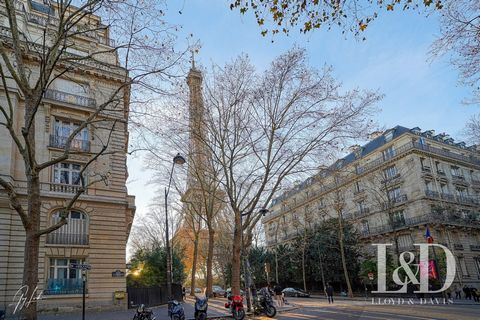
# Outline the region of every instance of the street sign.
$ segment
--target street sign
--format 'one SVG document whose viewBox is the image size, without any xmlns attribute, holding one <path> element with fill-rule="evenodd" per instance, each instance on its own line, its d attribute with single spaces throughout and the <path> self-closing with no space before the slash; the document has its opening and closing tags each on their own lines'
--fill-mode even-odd
<svg viewBox="0 0 480 320">
<path fill-rule="evenodd" d="M 112 277 L 123 277 L 125 276 L 125 272 L 124 272 L 120 270 L 115 270 L 117 271 L 112 272 Z"/>
<path fill-rule="evenodd" d="M 370 272 L 369 271 L 368 276 L 369 280 L 373 280 L 374 278 L 374 273 Z"/>
<path fill-rule="evenodd" d="M 88 264 L 84 264 L 70 263 L 69 268 L 73 269 L 90 270 L 91 268 L 92 267 Z"/>
</svg>

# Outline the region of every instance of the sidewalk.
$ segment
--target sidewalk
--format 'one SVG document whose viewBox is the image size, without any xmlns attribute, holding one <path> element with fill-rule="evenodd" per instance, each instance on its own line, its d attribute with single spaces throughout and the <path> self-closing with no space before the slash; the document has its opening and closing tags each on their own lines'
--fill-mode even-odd
<svg viewBox="0 0 480 320">
<path fill-rule="evenodd" d="M 130 310 L 112 311 L 106 311 L 102 312 L 96 311 L 87 311 L 85 318 L 87 320 L 132 320 L 136 310 L 134 309 L 128 309 Z M 226 318 L 231 319 L 228 308 L 227 310 L 224 305 L 227 300 L 224 298 L 211 298 L 208 302 L 208 318 L 221 319 Z M 77 312 L 78 313 L 41 314 L 39 315 L 38 320 L 82 320 L 82 314 Z M 192 319 L 194 315 L 194 298 L 188 296 L 186 300 L 183 304 L 186 319 Z M 157 320 L 164 320 L 169 319 L 166 304 L 161 306 L 151 308 Z M 277 308 L 277 312 L 281 313 L 297 309 L 299 307 L 290 301 L 290 304 L 281 308 Z"/>
<path fill-rule="evenodd" d="M 334 300 L 339 301 L 364 301 L 371 302 L 373 297 L 375 300 L 380 299 L 388 299 L 393 297 L 386 297 L 374 296 L 368 295 L 368 298 L 364 297 L 366 296 L 361 296 L 357 295 L 352 298 L 347 297 L 337 295 L 339 296 L 334 296 Z M 480 303 L 473 300 L 461 299 L 450 299 L 453 300 L 453 305 L 479 305 L 480 307 Z M 324 295 L 311 295 L 310 298 L 327 300 L 326 296 Z M 392 299 L 395 299 L 402 298 L 401 296 L 397 297 Z M 430 297 L 425 297 L 426 300 L 430 299 Z M 408 299 L 412 297 L 406 297 L 403 299 Z M 413 298 L 417 300 L 419 299 L 417 298 Z"/>
</svg>

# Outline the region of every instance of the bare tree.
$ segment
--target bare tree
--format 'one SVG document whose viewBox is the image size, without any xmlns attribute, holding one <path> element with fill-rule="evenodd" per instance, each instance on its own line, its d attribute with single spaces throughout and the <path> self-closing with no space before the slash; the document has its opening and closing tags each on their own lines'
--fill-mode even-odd
<svg viewBox="0 0 480 320">
<path fill-rule="evenodd" d="M 245 231 L 246 247 L 251 243 L 251 232 L 262 216 L 259 209 L 267 207 L 275 193 L 280 190 L 284 181 L 287 177 L 311 170 L 316 167 L 315 157 L 321 158 L 352 138 L 357 138 L 366 132 L 372 105 L 379 100 L 379 96 L 371 92 L 352 91 L 341 94 L 340 87 L 331 76 L 329 68 L 320 72 L 308 68 L 304 51 L 295 49 L 277 58 L 263 74 L 257 74 L 246 57 L 241 57 L 222 68 L 215 68 L 204 95 L 207 108 L 206 126 L 209 138 L 207 144 L 214 159 L 222 168 L 222 186 L 233 215 L 234 227 L 232 266 L 232 289 L 235 295 L 240 293 L 240 255 L 242 235 Z"/>
<path fill-rule="evenodd" d="M 91 169 L 101 156 L 116 153 L 125 154 L 126 149 L 118 150 L 108 145 L 115 131 L 127 131 L 126 121 L 129 110 L 129 99 L 137 97 L 136 90 L 150 91 L 156 94 L 163 92 L 160 86 L 183 55 L 172 50 L 173 34 L 167 25 L 158 19 L 159 7 L 155 2 L 130 0 L 121 2 L 101 0 L 76 1 L 74 6 L 71 0 L 46 1 L 47 13 L 34 18 L 25 14 L 22 1 L 6 0 L 1 3 L 1 13 L 7 22 L 7 27 L 2 27 L 0 46 L 0 75 L 5 97 L 0 103 L 0 127 L 4 128 L 2 132 L 10 137 L 24 164 L 27 198 L 21 197 L 18 183 L 8 177 L 0 176 L 0 186 L 6 191 L 12 207 L 20 217 L 26 236 L 24 251 L 25 257 L 22 283 L 28 287 L 27 296 L 31 296 L 38 282 L 39 243 L 41 237 L 67 224 L 66 214 L 86 190 L 93 184 L 108 181 L 108 172 Z M 96 92 L 99 101 L 64 141 L 62 154 L 54 159 L 45 159 L 38 151 L 41 131 L 37 129 L 44 100 L 51 85 L 58 79 L 66 79 L 82 84 L 77 80 L 82 68 L 112 73 L 118 84 L 108 92 Z M 63 206 L 60 222 L 43 229 L 40 224 L 42 196 L 42 172 L 78 153 L 73 143 L 80 133 L 88 128 L 96 130 L 100 146 L 91 150 L 92 154 L 80 172 L 80 187 Z M 79 55 L 76 50 L 76 39 L 81 36 L 94 38 L 107 44 L 106 49 L 99 48 L 91 52 Z M 25 311 L 27 319 L 36 319 L 36 303 L 31 303 Z M 118 33 L 116 46 L 109 38 L 108 30 Z M 20 94 L 23 108 L 17 108 L 15 89 Z M 27 21 L 37 24 L 33 29 Z M 104 19 L 104 24 L 100 23 L 99 15 Z M 100 33 L 105 37 L 99 38 Z"/>
<path fill-rule="evenodd" d="M 480 89 L 479 85 L 480 75 L 480 38 L 478 35 L 480 32 L 480 4 L 478 1 L 464 0 L 445 0 L 444 3 L 444 8 L 441 12 L 441 31 L 440 36 L 433 44 L 431 50 L 431 54 L 435 56 L 444 54 L 448 52 L 453 53 L 451 60 L 453 65 L 457 67 L 460 72 L 460 79 L 462 83 L 472 87 L 474 95 L 472 103 L 480 103 Z"/>
</svg>

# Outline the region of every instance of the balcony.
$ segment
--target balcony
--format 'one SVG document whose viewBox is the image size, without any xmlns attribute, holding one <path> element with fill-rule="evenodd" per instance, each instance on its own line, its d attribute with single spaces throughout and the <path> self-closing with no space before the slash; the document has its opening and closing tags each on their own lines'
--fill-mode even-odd
<svg viewBox="0 0 480 320">
<path fill-rule="evenodd" d="M 44 295 L 54 295 L 77 294 L 82 294 L 83 286 L 82 279 L 73 279 L 47 279 L 46 289 L 44 291 Z"/>
<path fill-rule="evenodd" d="M 386 185 L 390 184 L 397 183 L 399 178 L 400 178 L 400 174 L 398 173 L 390 177 L 386 177 L 388 178 L 382 180 L 381 183 L 384 184 L 388 184 Z"/>
<path fill-rule="evenodd" d="M 70 145 L 70 150 L 88 152 L 90 151 L 90 141 L 88 140 L 76 139 L 72 139 Z M 50 140 L 49 147 L 64 149 L 67 143 L 68 137 L 59 136 L 55 135 L 50 135 Z"/>
<path fill-rule="evenodd" d="M 430 198 L 441 199 L 452 202 L 455 202 L 456 200 L 454 195 L 449 193 L 440 193 L 435 191 L 429 190 L 425 190 L 425 192 L 426 196 Z"/>
<path fill-rule="evenodd" d="M 422 166 L 422 172 L 431 173 L 432 171 L 430 166 L 424 166 L 426 165 Z"/>
<path fill-rule="evenodd" d="M 464 250 L 463 244 L 458 243 L 454 243 L 453 246 L 454 250 Z"/>
<path fill-rule="evenodd" d="M 96 108 L 96 101 L 94 98 L 86 97 L 65 92 L 57 90 L 52 89 L 48 89 L 45 91 L 44 98 L 46 99 L 63 102 L 80 106 L 92 108 Z"/>
<path fill-rule="evenodd" d="M 366 232 L 362 232 L 361 237 L 367 237 L 392 232 L 395 230 L 399 230 L 415 226 L 423 225 L 427 223 L 434 224 L 445 224 L 461 226 L 474 227 L 480 228 L 480 222 L 475 219 L 471 219 L 448 215 L 430 213 L 424 215 L 413 217 L 395 221 L 393 227 L 389 224 L 371 228 Z M 470 245 L 472 251 L 480 251 L 480 245 L 478 246 L 472 246 L 477 248 L 477 250 L 473 249 Z"/>
<path fill-rule="evenodd" d="M 480 188 L 480 180 L 477 180 L 472 178 L 471 181 L 472 187 L 476 188 Z"/>
<path fill-rule="evenodd" d="M 390 202 L 387 202 L 383 204 L 383 210 L 387 210 L 387 209 L 400 204 L 405 203 L 408 199 L 407 195 L 406 194 L 402 194 L 394 197 L 390 199 Z"/>
<path fill-rule="evenodd" d="M 370 209 L 367 207 L 365 207 L 355 212 L 355 218 L 361 218 L 366 216 L 370 213 Z"/>
<path fill-rule="evenodd" d="M 55 183 L 50 183 L 49 186 L 49 191 L 54 192 L 65 193 L 69 193 L 74 194 L 78 193 L 81 187 L 80 185 L 74 185 Z"/>
<path fill-rule="evenodd" d="M 363 189 L 359 189 L 361 190 L 355 190 L 353 193 L 353 194 L 355 197 L 363 195 L 365 192 L 365 190 Z"/>
<path fill-rule="evenodd" d="M 470 245 L 470 250 L 473 251 L 480 251 L 480 245 Z"/>
<path fill-rule="evenodd" d="M 85 233 L 77 234 L 74 233 L 58 232 L 55 231 L 47 235 L 47 239 L 46 242 L 47 244 L 60 245 L 88 245 L 89 241 L 89 235 Z"/>
</svg>

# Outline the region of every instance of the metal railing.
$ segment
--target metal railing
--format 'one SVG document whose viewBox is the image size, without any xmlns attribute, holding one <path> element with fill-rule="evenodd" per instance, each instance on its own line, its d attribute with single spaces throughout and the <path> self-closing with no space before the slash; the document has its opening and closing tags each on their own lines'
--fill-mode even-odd
<svg viewBox="0 0 480 320">
<path fill-rule="evenodd" d="M 89 140 L 77 139 L 72 139 L 70 145 L 71 150 L 74 150 L 88 152 L 90 151 L 90 142 Z M 50 142 L 49 146 L 52 147 L 57 148 L 61 148 L 61 149 L 65 148 L 68 138 L 68 137 L 59 136 L 55 135 L 50 135 Z"/>
<path fill-rule="evenodd" d="M 82 294 L 82 279 L 73 279 L 47 279 L 46 289 L 44 291 L 44 295 L 53 295 L 76 294 Z"/>
<path fill-rule="evenodd" d="M 479 205 L 480 203 L 479 199 L 475 197 L 471 196 L 461 195 L 455 195 L 448 193 L 440 193 L 436 191 L 429 190 L 425 190 L 425 192 L 426 196 L 430 198 L 441 199 L 452 202 L 456 202 L 464 204 L 477 205 Z"/>
<path fill-rule="evenodd" d="M 404 220 L 395 222 L 393 227 L 389 224 L 376 227 L 370 227 L 367 233 L 365 232 L 361 233 L 363 237 L 392 232 L 395 230 L 399 230 L 410 227 L 424 224 L 428 223 L 437 224 L 439 223 L 444 224 L 448 224 L 464 226 L 476 227 L 480 227 L 480 220 L 473 218 L 464 218 L 456 216 L 450 215 L 446 215 L 430 213 L 423 215 L 409 218 L 405 218 Z M 480 252 L 480 246 L 478 246 L 479 250 Z"/>
<path fill-rule="evenodd" d="M 82 186 L 76 185 L 65 184 L 55 183 L 49 183 L 49 191 L 55 192 L 66 193 L 71 193 L 75 194 L 78 193 L 81 187 Z"/>
<path fill-rule="evenodd" d="M 355 218 L 361 218 L 366 216 L 370 213 L 370 209 L 367 207 L 361 209 L 356 211 L 355 214 Z"/>
<path fill-rule="evenodd" d="M 470 245 L 470 250 L 473 251 L 480 251 L 480 245 Z"/>
<path fill-rule="evenodd" d="M 356 175 L 362 175 L 368 171 L 376 169 L 384 164 L 393 160 L 413 150 L 431 153 L 440 156 L 465 162 L 474 164 L 480 167 L 480 158 L 474 157 L 473 155 L 467 156 L 459 154 L 439 148 L 430 146 L 416 142 L 409 142 L 395 149 L 395 155 L 391 158 L 385 159 L 383 155 L 369 162 L 361 167 L 357 167 Z M 320 187 L 320 189 L 316 192 L 311 194 L 305 201 L 307 201 L 341 186 L 352 181 L 352 177 L 346 177 L 342 178 L 340 177 L 335 181 Z M 286 192 L 275 199 L 274 203 L 277 203 L 284 199 L 293 195 L 300 191 L 300 189 L 295 189 Z M 277 211 L 273 214 L 267 216 L 266 221 L 288 210 L 289 209 Z M 310 182 L 303 185 L 303 189 L 314 183 L 316 179 L 309 179 Z M 445 175 L 445 171 L 437 170 L 438 175 Z"/>
<path fill-rule="evenodd" d="M 453 245 L 454 250 L 464 250 L 463 244 L 455 243 Z"/>
<path fill-rule="evenodd" d="M 53 89 L 48 89 L 45 91 L 44 98 L 64 102 L 81 106 L 95 108 L 96 106 L 96 100 L 93 98 L 82 96 L 61 91 Z"/>
<path fill-rule="evenodd" d="M 49 244 L 76 245 L 88 245 L 89 241 L 89 235 L 85 233 L 80 234 L 61 232 L 57 232 L 55 231 L 47 235 L 47 238 L 46 243 Z"/>
</svg>

